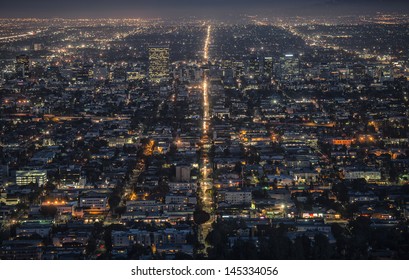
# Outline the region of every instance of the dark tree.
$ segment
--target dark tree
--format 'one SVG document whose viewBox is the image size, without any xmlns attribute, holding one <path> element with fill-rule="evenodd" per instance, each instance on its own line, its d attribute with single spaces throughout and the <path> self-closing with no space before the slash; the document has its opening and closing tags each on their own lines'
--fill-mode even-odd
<svg viewBox="0 0 409 280">
<path fill-rule="evenodd" d="M 205 211 L 201 210 L 196 210 L 193 214 L 194 221 L 195 223 L 200 225 L 205 223 L 210 220 L 210 214 Z"/>
</svg>

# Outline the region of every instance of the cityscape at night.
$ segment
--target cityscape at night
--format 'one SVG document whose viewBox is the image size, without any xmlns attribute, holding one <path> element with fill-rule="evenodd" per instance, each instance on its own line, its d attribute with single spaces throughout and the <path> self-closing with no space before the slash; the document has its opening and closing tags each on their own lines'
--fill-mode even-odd
<svg viewBox="0 0 409 280">
<path fill-rule="evenodd" d="M 77 0 L 58 5 L 48 0 L 36 7 L 38 0 L 4 4 L 5 10 L 0 11 L 0 260 L 340 260 L 407 260 L 409 256 L 409 5 L 403 1 L 300 1 L 296 0 L 282 1 L 209 1 L 208 5 L 187 1 L 151 1 L 158 6 L 137 1 L 90 1 L 83 5 Z"/>
</svg>

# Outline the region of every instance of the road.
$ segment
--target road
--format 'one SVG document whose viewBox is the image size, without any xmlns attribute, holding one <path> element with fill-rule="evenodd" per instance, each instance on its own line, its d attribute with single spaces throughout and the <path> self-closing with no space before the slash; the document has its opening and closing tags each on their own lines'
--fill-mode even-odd
<svg viewBox="0 0 409 280">
<path fill-rule="evenodd" d="M 211 160 L 208 156 L 211 145 L 211 141 L 208 135 L 210 130 L 210 110 L 209 97 L 208 78 L 208 74 L 206 71 L 204 74 L 202 87 L 203 93 L 203 114 L 202 135 L 201 139 L 202 145 L 202 151 L 200 161 L 200 167 L 201 173 L 200 186 L 202 191 L 202 195 L 201 199 L 203 203 L 202 209 L 211 215 L 211 219 L 199 227 L 198 236 L 199 242 L 203 244 L 204 248 L 200 253 L 206 256 L 209 245 L 205 242 L 206 238 L 211 230 L 214 219 L 212 214 L 213 212 L 213 195 L 211 191 L 213 187 L 212 172 L 212 167 Z M 210 24 L 207 28 L 207 33 L 204 45 L 204 50 L 203 59 L 205 64 L 207 64 L 209 59 L 209 47 L 211 39 L 211 28 Z"/>
</svg>

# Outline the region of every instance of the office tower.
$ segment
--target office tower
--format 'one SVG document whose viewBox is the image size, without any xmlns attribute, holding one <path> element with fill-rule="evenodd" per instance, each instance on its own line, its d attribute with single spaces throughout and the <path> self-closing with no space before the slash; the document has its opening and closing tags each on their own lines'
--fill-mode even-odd
<svg viewBox="0 0 409 280">
<path fill-rule="evenodd" d="M 221 67 L 223 74 L 222 72 L 223 77 L 232 77 L 234 76 L 233 69 L 233 64 L 232 60 L 228 59 L 222 61 L 222 67 Z"/>
<path fill-rule="evenodd" d="M 4 183 L 7 178 L 9 173 L 9 169 L 8 165 L 0 165 L 0 183 Z"/>
<path fill-rule="evenodd" d="M 243 61 L 234 61 L 232 62 L 234 71 L 234 76 L 236 77 L 240 76 L 244 74 L 244 65 Z"/>
<path fill-rule="evenodd" d="M 29 57 L 26 55 L 20 55 L 16 57 L 16 62 L 15 69 L 18 76 L 18 77 L 22 78 L 27 77 L 29 73 L 30 63 Z"/>
<path fill-rule="evenodd" d="M 149 49 L 149 78 L 150 82 L 155 83 L 159 83 L 160 81 L 169 77 L 169 46 L 150 46 Z"/>
<path fill-rule="evenodd" d="M 260 73 L 260 61 L 259 57 L 255 56 L 251 57 L 250 57 L 248 61 L 247 74 L 251 75 L 252 76 L 258 76 Z"/>
<path fill-rule="evenodd" d="M 362 64 L 356 64 L 352 66 L 352 69 L 354 80 L 359 80 L 363 79 L 366 75 L 366 66 Z"/>
<path fill-rule="evenodd" d="M 263 69 L 264 71 L 264 75 L 269 76 L 273 75 L 272 74 L 273 68 L 273 58 L 271 57 L 265 57 L 264 60 L 264 65 Z"/>
<path fill-rule="evenodd" d="M 295 56 L 292 54 L 286 54 L 285 56 L 280 58 L 279 68 L 277 74 L 278 78 L 282 81 L 290 81 L 290 82 L 295 80 L 298 79 L 300 72 L 299 59 Z"/>
<path fill-rule="evenodd" d="M 93 66 L 91 65 L 78 65 L 78 67 L 72 69 L 74 74 L 74 77 L 77 82 L 87 82 L 90 78 L 90 71 L 91 71 Z M 92 75 L 92 72 L 91 73 Z"/>
</svg>

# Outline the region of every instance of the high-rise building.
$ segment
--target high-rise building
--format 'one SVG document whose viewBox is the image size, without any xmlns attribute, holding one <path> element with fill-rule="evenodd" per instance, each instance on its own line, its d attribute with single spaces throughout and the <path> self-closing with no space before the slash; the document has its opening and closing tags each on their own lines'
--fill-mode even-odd
<svg viewBox="0 0 409 280">
<path fill-rule="evenodd" d="M 277 75 L 282 81 L 290 81 L 290 82 L 295 80 L 298 79 L 300 72 L 300 67 L 299 58 L 295 56 L 292 54 L 286 54 L 285 56 L 280 58 L 279 69 Z"/>
<path fill-rule="evenodd" d="M 353 76 L 355 80 L 359 80 L 364 78 L 366 74 L 366 66 L 362 64 L 356 64 L 352 66 L 352 68 Z"/>
<path fill-rule="evenodd" d="M 4 183 L 8 176 L 9 172 L 9 170 L 8 165 L 0 165 L 0 183 Z"/>
<path fill-rule="evenodd" d="M 273 71 L 273 59 L 270 55 L 270 57 L 265 57 L 264 60 L 264 65 L 263 69 L 264 71 L 264 75 L 269 76 L 271 76 Z"/>
<path fill-rule="evenodd" d="M 258 76 L 260 73 L 260 61 L 259 57 L 255 56 L 253 56 L 248 59 L 247 72 L 247 74 L 251 76 Z"/>
<path fill-rule="evenodd" d="M 169 46 L 149 46 L 149 80 L 153 83 L 159 83 L 161 80 L 169 78 Z"/>
<path fill-rule="evenodd" d="M 30 67 L 30 61 L 28 56 L 26 55 L 20 55 L 16 57 L 16 62 L 15 69 L 18 76 L 18 77 L 23 78 L 28 76 Z"/>
</svg>

